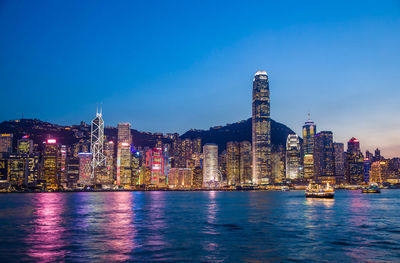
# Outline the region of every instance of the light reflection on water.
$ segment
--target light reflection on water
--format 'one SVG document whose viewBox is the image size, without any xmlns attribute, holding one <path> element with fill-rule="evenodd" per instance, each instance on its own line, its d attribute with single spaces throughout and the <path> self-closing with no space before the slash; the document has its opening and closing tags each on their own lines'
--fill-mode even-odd
<svg viewBox="0 0 400 263">
<path fill-rule="evenodd" d="M 338 191 L 334 199 L 305 199 L 303 191 L 277 192 L 134 192 L 76 193 L 10 194 L 0 196 L 0 261 L 5 262 L 18 258 L 25 261 L 38 262 L 70 261 L 91 262 L 168 261 L 262 262 L 271 261 L 372 261 L 395 261 L 399 258 L 400 236 L 400 220 L 398 214 L 400 207 L 400 190 L 382 191 L 382 195 L 363 195 L 358 191 Z"/>
<path fill-rule="evenodd" d="M 43 262 L 51 262 L 64 259 L 66 252 L 64 248 L 66 244 L 65 237 L 68 234 L 64 227 L 64 219 L 62 216 L 64 209 L 65 201 L 61 195 L 55 195 L 44 193 L 35 194 L 33 201 L 34 208 L 31 222 L 31 230 L 26 237 L 27 248 L 27 254 L 38 261 Z"/>
</svg>

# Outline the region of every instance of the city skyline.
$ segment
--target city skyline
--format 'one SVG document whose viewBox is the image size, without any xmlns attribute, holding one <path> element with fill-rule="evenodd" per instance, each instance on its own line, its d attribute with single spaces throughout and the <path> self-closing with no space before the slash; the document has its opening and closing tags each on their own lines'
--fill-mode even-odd
<svg viewBox="0 0 400 263">
<path fill-rule="evenodd" d="M 344 2 L 335 4 L 317 3 L 311 7 L 304 8 L 298 3 L 291 3 L 302 12 L 288 10 L 282 13 L 286 7 L 280 4 L 237 5 L 233 3 L 228 6 L 219 3 L 209 12 L 210 3 L 204 3 L 200 6 L 182 4 L 180 11 L 174 11 L 175 4 L 165 7 L 176 19 L 172 19 L 163 12 L 157 12 L 155 23 L 146 18 L 148 8 L 147 4 L 123 3 L 111 6 L 87 2 L 79 6 L 70 6 L 70 11 L 76 13 L 75 18 L 66 18 L 67 12 L 58 16 L 61 7 L 60 3 L 38 3 L 19 6 L 10 1 L 1 3 L 0 20 L 5 26 L 0 31 L 4 37 L 0 47 L 5 51 L 0 62 L 0 86 L 3 93 L 7 92 L 8 99 L 0 107 L 0 120 L 35 118 L 63 125 L 70 125 L 83 120 L 89 123 L 96 105 L 103 102 L 105 126 L 116 126 L 118 122 L 131 122 L 134 129 L 153 132 L 184 132 L 192 128 L 202 129 L 246 119 L 251 116 L 251 80 L 256 70 L 266 70 L 270 76 L 271 94 L 271 118 L 285 124 L 299 134 L 308 112 L 320 130 L 331 130 L 335 141 L 345 143 L 353 136 L 360 139 L 362 151 L 380 148 L 386 157 L 400 156 L 400 125 L 392 115 L 400 110 L 396 98 L 400 96 L 398 86 L 399 51 L 397 30 L 400 24 L 398 3 L 389 1 L 377 6 L 372 2 L 352 3 L 343 8 Z M 103 23 L 106 9 L 112 17 L 110 25 Z M 210 19 L 204 24 L 198 25 L 206 13 Z M 275 11 L 266 16 L 262 15 L 263 8 Z M 375 37 L 369 36 L 371 27 Z M 223 6 L 224 12 L 218 12 Z"/>
</svg>

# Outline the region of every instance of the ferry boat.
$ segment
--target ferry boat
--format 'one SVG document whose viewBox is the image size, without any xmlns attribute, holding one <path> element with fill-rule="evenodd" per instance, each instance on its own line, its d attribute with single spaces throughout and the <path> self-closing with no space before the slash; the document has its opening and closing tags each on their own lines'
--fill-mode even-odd
<svg viewBox="0 0 400 263">
<path fill-rule="evenodd" d="M 369 186 L 365 187 L 364 186 L 361 190 L 362 193 L 380 193 L 381 191 L 377 184 L 370 184 Z"/>
<path fill-rule="evenodd" d="M 288 191 L 291 189 L 287 186 L 284 186 L 280 189 L 283 191 Z"/>
<path fill-rule="evenodd" d="M 306 189 L 305 192 L 306 197 L 309 198 L 333 198 L 335 193 L 334 190 L 334 188 L 327 183 L 327 184 L 325 187 L 319 184 L 311 183 L 310 183 Z"/>
</svg>

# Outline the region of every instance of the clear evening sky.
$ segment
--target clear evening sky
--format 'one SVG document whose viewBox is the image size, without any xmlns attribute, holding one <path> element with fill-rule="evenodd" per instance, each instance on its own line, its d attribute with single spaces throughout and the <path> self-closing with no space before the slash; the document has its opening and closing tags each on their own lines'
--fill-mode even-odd
<svg viewBox="0 0 400 263">
<path fill-rule="evenodd" d="M 97 103 L 102 102 L 104 119 L 107 126 L 114 126 L 119 122 L 131 122 L 134 129 L 156 132 L 183 132 L 191 128 L 207 128 L 246 119 L 251 116 L 252 77 L 257 70 L 267 70 L 270 80 L 272 118 L 287 125 L 299 134 L 309 111 L 319 130 L 333 130 L 335 141 L 345 142 L 353 136 L 361 140 L 362 150 L 381 148 L 383 156 L 400 156 L 400 1 L 165 1 L 10 1 L 0 0 L 0 86 L 1 90 L 0 121 L 23 118 L 37 118 L 59 124 L 76 124 L 83 120 L 88 122 L 94 117 Z"/>
</svg>

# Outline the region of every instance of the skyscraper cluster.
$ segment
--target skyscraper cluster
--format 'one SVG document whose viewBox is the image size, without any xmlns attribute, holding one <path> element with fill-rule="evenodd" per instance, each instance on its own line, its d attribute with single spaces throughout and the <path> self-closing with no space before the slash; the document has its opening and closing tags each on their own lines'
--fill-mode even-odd
<svg viewBox="0 0 400 263">
<path fill-rule="evenodd" d="M 296 134 L 288 134 L 285 144 L 273 144 L 270 113 L 270 96 L 269 77 L 265 71 L 257 71 L 253 77 L 252 104 L 251 141 L 227 141 L 225 151 L 215 143 L 204 142 L 199 138 L 191 138 L 180 136 L 176 133 L 168 134 L 152 134 L 152 147 L 140 145 L 140 137 L 135 137 L 130 123 L 120 123 L 116 127 L 105 127 L 102 110 L 96 112 L 96 116 L 89 125 L 82 121 L 80 125 L 50 127 L 54 132 L 41 137 L 41 143 L 35 143 L 29 134 L 17 135 L 10 133 L 0 134 L 0 190 L 17 191 L 31 190 L 36 191 L 111 189 L 196 189 L 217 188 L 242 189 L 249 186 L 259 187 L 277 184 L 305 184 L 311 181 L 341 185 L 358 185 L 371 182 L 386 183 L 400 183 L 400 158 L 385 159 L 377 148 L 374 153 L 367 151 L 364 155 L 361 151 L 359 140 L 353 137 L 347 143 L 346 152 L 343 143 L 335 142 L 332 131 L 317 131 L 317 125 L 311 120 L 310 115 L 302 128 L 302 139 Z M 57 137 L 60 131 L 73 133 L 73 140 L 66 141 L 63 137 Z M 39 129 L 46 131 L 51 125 L 47 123 L 42 126 L 34 125 Z"/>
</svg>

